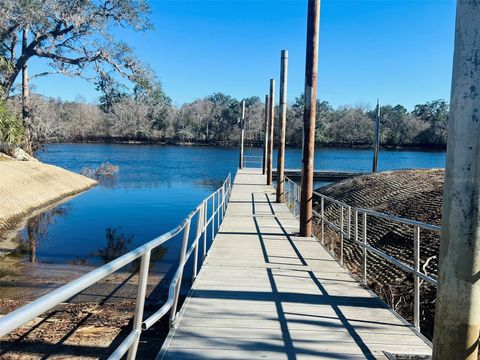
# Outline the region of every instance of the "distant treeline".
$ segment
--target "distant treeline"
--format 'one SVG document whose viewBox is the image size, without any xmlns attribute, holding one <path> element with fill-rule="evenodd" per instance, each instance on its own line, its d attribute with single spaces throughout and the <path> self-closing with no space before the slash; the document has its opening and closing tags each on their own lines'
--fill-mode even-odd
<svg viewBox="0 0 480 360">
<path fill-rule="evenodd" d="M 31 130 L 37 143 L 64 142 L 92 142 L 96 141 L 125 142 L 150 142 L 224 144 L 237 144 L 239 137 L 238 121 L 240 117 L 240 105 L 238 100 L 222 93 L 217 93 L 178 107 L 173 106 L 170 99 L 159 89 L 148 93 L 135 92 L 131 95 L 121 94 L 112 94 L 102 97 L 99 105 L 89 104 L 81 99 L 74 101 L 64 101 L 33 94 L 31 100 Z M 444 148 L 446 144 L 448 112 L 448 104 L 442 99 L 417 105 L 409 112 L 403 105 L 381 106 L 381 142 L 383 146 L 408 147 Z M 372 144 L 374 123 L 376 114 L 375 109 L 358 106 L 342 106 L 334 109 L 328 102 L 317 101 L 316 143 L 320 146 L 367 146 Z M 246 98 L 246 143 L 261 145 L 264 135 L 264 103 L 257 97 Z M 301 146 L 303 126 L 303 96 L 298 96 L 294 103 L 289 105 L 287 112 L 287 143 L 291 146 Z M 14 96 L 9 102 L 18 115 L 21 109 L 19 98 Z M 274 121 L 278 125 L 278 108 Z"/>
</svg>

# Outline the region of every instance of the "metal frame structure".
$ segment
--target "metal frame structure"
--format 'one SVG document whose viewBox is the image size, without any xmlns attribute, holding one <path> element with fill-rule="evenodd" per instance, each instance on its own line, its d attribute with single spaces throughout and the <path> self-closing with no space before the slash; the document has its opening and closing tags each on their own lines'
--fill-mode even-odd
<svg viewBox="0 0 480 360">
<path fill-rule="evenodd" d="M 421 229 L 437 232 L 441 232 L 441 227 L 395 216 L 363 208 L 357 208 L 317 192 L 312 192 L 320 198 L 320 212 L 313 210 L 313 215 L 320 220 L 320 241 L 324 246 L 324 241 L 325 225 L 326 225 L 340 235 L 340 254 L 339 261 L 343 266 L 343 251 L 344 241 L 347 240 L 359 246 L 363 250 L 362 280 L 365 285 L 367 282 L 368 252 L 373 253 L 406 272 L 413 274 L 414 280 L 414 319 L 413 324 L 416 329 L 420 331 L 420 279 L 431 285 L 437 286 L 437 280 L 434 278 L 425 274 L 420 271 L 420 233 Z M 393 222 L 413 226 L 414 256 L 413 267 L 382 251 L 368 244 L 367 223 L 368 217 L 373 217 L 385 219 Z M 289 178 L 285 176 L 285 197 L 287 205 L 295 216 L 299 217 L 300 199 L 301 187 Z M 338 223 L 328 220 L 325 215 L 325 203 L 326 201 L 334 204 L 339 207 L 339 216 Z M 353 235 L 352 232 L 352 216 L 353 218 Z M 361 218 L 361 226 L 359 226 L 359 218 Z"/>
<path fill-rule="evenodd" d="M 253 164 L 258 165 L 254 167 L 257 167 L 262 168 L 263 160 L 263 156 L 243 156 L 243 160 L 242 167 L 248 167 L 247 164 Z"/>
<path fill-rule="evenodd" d="M 0 319 L 0 338 L 42 314 L 83 291 L 97 282 L 137 259 L 141 258 L 133 327 L 130 333 L 108 359 L 120 359 L 128 352 L 128 359 L 135 359 L 141 332 L 149 328 L 170 311 L 170 326 L 174 328 L 177 311 L 181 283 L 186 263 L 193 254 L 193 281 L 197 276 L 199 261 L 198 262 L 199 243 L 202 238 L 203 244 L 203 260 L 207 255 L 207 234 L 210 225 L 212 242 L 216 232 L 223 221 L 232 189 L 231 175 L 229 174 L 222 186 L 205 199 L 174 229 L 65 285 L 6 315 Z M 148 318 L 143 320 L 145 299 L 151 251 L 182 232 L 183 237 L 180 257 L 177 269 L 170 283 L 167 300 L 163 306 Z M 196 236 L 188 248 L 191 222 L 196 217 Z"/>
</svg>

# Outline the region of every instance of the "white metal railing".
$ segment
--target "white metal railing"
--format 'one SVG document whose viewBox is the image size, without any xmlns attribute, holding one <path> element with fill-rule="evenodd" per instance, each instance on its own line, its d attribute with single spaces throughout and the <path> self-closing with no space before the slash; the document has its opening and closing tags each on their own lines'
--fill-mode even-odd
<svg viewBox="0 0 480 360">
<path fill-rule="evenodd" d="M 128 352 L 128 359 L 135 359 L 141 332 L 149 328 L 170 311 L 170 327 L 175 326 L 181 282 L 185 266 L 189 258 L 193 255 L 193 280 L 197 277 L 198 263 L 199 241 L 203 238 L 203 259 L 207 254 L 207 235 L 209 226 L 211 226 L 211 238 L 213 242 L 215 234 L 223 220 L 231 192 L 231 175 L 229 174 L 222 186 L 201 202 L 176 228 L 112 261 L 55 290 L 20 308 L 6 315 L 0 319 L 0 338 L 77 294 L 140 257 L 141 257 L 136 303 L 133 323 L 133 327 L 130 333 L 108 359 L 119 359 Z M 151 251 L 182 232 L 183 236 L 182 245 L 178 267 L 170 283 L 167 301 L 162 307 L 148 318 L 143 320 L 145 299 Z M 190 226 L 194 217 L 196 217 L 196 231 L 194 240 L 187 249 L 190 233 Z"/>
<path fill-rule="evenodd" d="M 257 165 L 254 167 L 261 167 L 263 163 L 263 156 L 243 156 L 242 161 L 242 166 L 244 167 L 248 167 L 248 165 Z"/>
<path fill-rule="evenodd" d="M 413 274 L 414 280 L 414 309 L 413 324 L 417 330 L 420 330 L 420 280 L 424 280 L 427 283 L 436 286 L 438 281 L 434 278 L 420 271 L 420 230 L 422 229 L 436 232 L 440 232 L 442 227 L 383 213 L 368 209 L 353 207 L 347 204 L 317 192 L 312 192 L 320 198 L 320 212 L 313 210 L 313 214 L 320 219 L 320 241 L 324 246 L 324 240 L 325 224 L 340 235 L 339 261 L 343 266 L 343 253 L 344 241 L 347 240 L 357 245 L 361 248 L 363 253 L 362 276 L 363 283 L 366 284 L 367 280 L 368 258 L 368 252 L 373 253 L 406 272 Z M 413 267 L 410 265 L 368 244 L 367 223 L 368 217 L 375 217 L 406 225 L 412 226 L 413 229 L 414 251 Z M 286 176 L 285 179 L 285 197 L 287 205 L 296 217 L 299 213 L 301 187 Z M 325 201 L 335 204 L 339 209 L 338 223 L 329 220 L 325 215 Z M 359 226 L 359 217 L 361 217 L 362 226 Z M 352 232 L 352 216 L 353 218 L 353 235 Z M 358 233 L 361 229 L 361 235 Z"/>
</svg>

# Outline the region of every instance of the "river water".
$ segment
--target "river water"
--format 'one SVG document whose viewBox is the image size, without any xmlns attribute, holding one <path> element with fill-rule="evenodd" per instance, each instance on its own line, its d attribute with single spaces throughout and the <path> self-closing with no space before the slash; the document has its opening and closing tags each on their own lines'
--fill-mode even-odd
<svg viewBox="0 0 480 360">
<path fill-rule="evenodd" d="M 40 263 L 99 265 L 106 261 L 105 254 L 109 252 L 118 255 L 150 240 L 173 228 L 205 197 L 218 187 L 230 172 L 234 175 L 238 162 L 238 150 L 234 148 L 208 147 L 101 144 L 58 144 L 49 146 L 37 155 L 41 161 L 79 172 L 85 167 L 94 168 L 105 162 L 118 166 L 120 171 L 113 179 L 79 195 L 34 219 L 18 236 L 26 258 Z M 367 171 L 371 169 L 372 151 L 367 149 L 347 149 L 326 148 L 315 150 L 315 169 L 336 170 Z M 382 150 L 379 157 L 379 170 L 386 170 L 406 168 L 421 168 L 444 167 L 445 152 Z M 165 270 L 178 259 L 179 241 L 167 242 L 156 258 Z M 286 168 L 301 168 L 301 149 L 286 149 Z M 261 148 L 248 148 L 245 155 L 261 155 Z M 35 247 L 30 244 L 34 237 Z M 36 254 L 30 253 L 33 247 Z"/>
</svg>

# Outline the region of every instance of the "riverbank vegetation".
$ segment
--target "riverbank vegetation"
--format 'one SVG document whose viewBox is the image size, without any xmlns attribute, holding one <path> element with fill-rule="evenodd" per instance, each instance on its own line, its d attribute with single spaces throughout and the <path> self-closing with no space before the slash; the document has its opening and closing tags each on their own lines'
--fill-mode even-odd
<svg viewBox="0 0 480 360">
<path fill-rule="evenodd" d="M 156 83 L 149 91 L 136 89 L 133 94 L 116 93 L 113 100 L 108 96 L 102 96 L 100 104 L 88 104 L 81 97 L 72 102 L 49 98 L 38 95 L 31 95 L 31 129 L 36 142 L 42 144 L 52 142 L 133 142 L 156 143 L 191 143 L 217 145 L 236 144 L 239 138 L 239 129 L 237 123 L 240 116 L 238 100 L 221 92 L 175 107 L 162 90 L 160 83 Z M 448 104 L 442 99 L 415 106 L 412 112 L 401 105 L 392 105 L 381 106 L 381 142 L 383 146 L 394 147 L 444 148 L 446 145 L 446 129 L 448 117 Z M 334 108 L 327 102 L 318 101 L 316 140 L 317 146 L 367 146 L 372 144 L 374 123 L 376 114 L 375 109 L 362 106 L 343 106 Z M 252 145 L 261 145 L 264 137 L 264 103 L 257 97 L 249 97 L 246 102 L 246 142 Z M 303 97 L 299 96 L 287 109 L 287 143 L 291 146 L 301 146 L 303 126 Z M 19 97 L 11 99 L 11 106 L 20 116 L 21 104 Z"/>
</svg>

